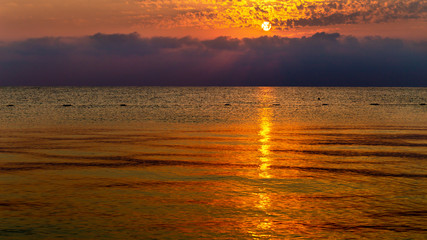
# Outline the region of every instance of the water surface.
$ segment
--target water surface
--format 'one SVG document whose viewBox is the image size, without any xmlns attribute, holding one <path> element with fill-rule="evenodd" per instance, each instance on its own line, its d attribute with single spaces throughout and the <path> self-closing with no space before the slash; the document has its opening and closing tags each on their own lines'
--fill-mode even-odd
<svg viewBox="0 0 427 240">
<path fill-rule="evenodd" d="M 427 88 L 272 88 L 268 87 L 196 88 L 131 87 L 127 88 L 20 88 L 0 88 L 0 238 L 11 239 L 238 239 L 420 239 L 426 238 L 427 210 L 427 105 Z"/>
</svg>

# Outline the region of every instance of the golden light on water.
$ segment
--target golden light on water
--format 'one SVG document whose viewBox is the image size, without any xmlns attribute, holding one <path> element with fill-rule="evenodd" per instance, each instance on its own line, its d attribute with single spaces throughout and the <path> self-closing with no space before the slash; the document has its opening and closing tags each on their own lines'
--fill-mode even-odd
<svg viewBox="0 0 427 240">
<path fill-rule="evenodd" d="M 8 124 L 0 126 L 3 134 L 0 139 L 2 179 L 2 215 L 9 216 L 1 228 L 15 231 L 2 231 L 15 239 L 42 238 L 93 238 L 106 235 L 116 236 L 120 239 L 144 238 L 175 239 L 202 237 L 228 239 L 321 239 L 327 237 L 331 239 L 402 239 L 407 238 L 422 239 L 423 232 L 413 231 L 424 227 L 425 219 L 414 214 L 407 218 L 400 213 L 392 214 L 395 209 L 412 212 L 417 206 L 425 206 L 425 188 L 417 189 L 407 183 L 423 185 L 425 172 L 412 172 L 415 165 L 406 165 L 407 151 L 423 156 L 419 144 L 402 146 L 402 141 L 410 143 L 414 135 L 427 134 L 424 114 L 413 110 L 415 106 L 410 104 L 404 112 L 400 106 L 397 112 L 374 112 L 375 116 L 364 116 L 376 98 L 368 99 L 353 112 L 358 119 L 351 119 L 339 113 L 343 107 L 331 104 L 327 112 L 320 112 L 317 105 L 291 106 L 303 96 L 313 102 L 320 95 L 345 103 L 346 95 L 355 96 L 357 101 L 366 95 L 387 96 L 394 99 L 396 95 L 422 98 L 425 91 L 372 89 L 254 88 L 222 89 L 224 96 L 236 95 L 232 101 L 243 103 L 219 108 L 202 108 L 196 105 L 201 101 L 197 98 L 180 103 L 181 94 L 196 94 L 206 101 L 219 92 L 217 88 L 204 90 L 190 89 L 156 89 L 159 99 L 152 102 L 161 105 L 164 99 L 171 97 L 167 116 L 164 111 L 151 113 L 160 119 L 170 116 L 172 120 L 151 121 L 144 119 L 140 109 L 128 108 L 129 113 L 120 118 L 116 112 L 119 101 L 134 94 L 134 89 L 58 89 L 60 96 L 78 106 L 85 104 L 95 92 L 109 97 L 95 102 L 112 108 L 91 108 L 77 112 L 71 126 L 53 125 L 58 119 L 63 121 L 71 116 L 53 104 L 49 107 L 22 108 L 22 113 L 11 115 L 0 115 L 0 120 Z M 27 96 L 50 96 L 51 89 L 14 89 L 0 89 L 15 104 Z M 153 93 L 153 89 L 140 88 L 134 102 L 142 102 Z M 175 115 L 184 113 L 174 103 L 187 106 L 188 110 L 183 117 L 184 122 L 176 122 Z M 384 125 L 384 113 L 389 118 L 399 117 L 394 126 Z M 35 116 L 41 125 L 29 127 L 36 111 L 45 117 Z M 93 119 L 105 117 L 106 112 L 111 120 L 93 123 Z M 195 123 L 193 119 L 210 116 L 214 119 Z M 383 146 L 366 145 L 387 140 Z M 229 121 L 231 111 L 239 115 Z M 412 194 L 406 198 L 400 193 L 408 191 Z M 413 126 L 415 120 L 419 121 L 419 128 Z M 128 122 L 130 117 L 136 118 L 135 122 Z M 57 224 L 58 219 L 64 219 L 63 224 Z M 412 227 L 408 229 L 402 228 L 402 224 Z M 382 162 L 384 166 L 378 168 L 378 162 Z M 402 222 L 396 225 L 396 219 Z"/>
<path fill-rule="evenodd" d="M 271 160 L 270 157 L 271 152 L 270 151 L 270 137 L 272 122 L 271 123 L 272 114 L 272 110 L 269 106 L 272 97 L 270 88 L 262 88 L 259 99 L 260 99 L 261 105 L 259 116 L 259 125 L 260 129 L 258 133 L 259 137 L 260 137 L 259 142 L 261 143 L 258 150 L 261 154 L 259 158 L 260 165 L 259 166 L 260 172 L 259 176 L 262 178 L 269 178 L 271 177 L 268 172 Z"/>
<path fill-rule="evenodd" d="M 272 126 L 272 110 L 270 106 L 272 98 L 271 92 L 271 88 L 261 88 L 259 95 L 260 104 L 259 115 L 259 129 L 258 135 L 260 144 L 258 149 L 259 153 L 258 161 L 259 163 L 259 177 L 262 179 L 268 179 L 272 177 L 269 172 L 271 163 L 270 150 L 271 146 L 270 137 Z M 259 222 L 256 224 L 256 228 L 249 231 L 254 239 L 267 239 L 272 236 L 268 233 L 273 228 L 273 224 L 270 218 L 260 216 Z M 258 189 L 258 192 L 254 194 L 257 196 L 258 200 L 255 204 L 256 208 L 264 212 L 262 215 L 269 215 L 272 200 L 268 189 L 262 187 Z"/>
<path fill-rule="evenodd" d="M 262 178 L 269 178 L 271 177 L 268 172 L 268 171 L 270 164 L 271 159 L 270 158 L 270 143 L 271 121 L 271 109 L 269 108 L 262 108 L 260 112 L 260 129 L 259 133 L 260 139 L 259 141 L 261 144 L 258 149 L 261 154 L 262 155 L 258 158 L 260 163 L 259 168 L 261 171 L 259 175 Z"/>
</svg>

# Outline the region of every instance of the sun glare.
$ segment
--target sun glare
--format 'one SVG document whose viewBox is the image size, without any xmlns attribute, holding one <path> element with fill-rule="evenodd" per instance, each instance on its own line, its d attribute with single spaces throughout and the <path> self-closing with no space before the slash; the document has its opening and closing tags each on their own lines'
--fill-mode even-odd
<svg viewBox="0 0 427 240">
<path fill-rule="evenodd" d="M 271 23 L 267 21 L 265 21 L 261 26 L 264 31 L 269 31 L 271 28 Z"/>
</svg>

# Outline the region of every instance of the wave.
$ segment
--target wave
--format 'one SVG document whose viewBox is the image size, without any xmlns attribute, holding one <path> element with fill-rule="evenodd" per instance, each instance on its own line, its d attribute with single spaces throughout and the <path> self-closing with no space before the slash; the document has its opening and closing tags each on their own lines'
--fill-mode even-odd
<svg viewBox="0 0 427 240">
<path fill-rule="evenodd" d="M 259 168 L 259 165 L 255 164 L 243 164 L 225 163 L 211 162 L 191 161 L 169 160 L 157 160 L 153 159 L 147 160 L 124 157 L 116 158 L 118 157 L 113 157 L 108 160 L 118 160 L 120 161 L 108 162 L 17 162 L 4 165 L 0 167 L 0 172 L 18 171 L 39 170 L 74 168 L 85 168 L 89 167 L 106 168 L 142 167 L 165 166 L 178 166 L 201 167 L 233 168 Z M 311 172 L 327 172 L 337 174 L 351 174 L 378 177 L 388 177 L 411 178 L 427 178 L 427 174 L 403 173 L 393 173 L 367 169 L 339 168 L 320 167 L 271 165 L 271 169 L 295 170 Z"/>
<path fill-rule="evenodd" d="M 320 155 L 333 156 L 349 157 L 358 156 L 381 157 L 387 157 L 404 158 L 427 159 L 427 154 L 418 153 L 404 152 L 390 152 L 368 151 L 355 151 L 333 150 L 297 150 L 273 149 L 270 151 L 277 152 L 293 153 L 300 154 Z"/>
</svg>

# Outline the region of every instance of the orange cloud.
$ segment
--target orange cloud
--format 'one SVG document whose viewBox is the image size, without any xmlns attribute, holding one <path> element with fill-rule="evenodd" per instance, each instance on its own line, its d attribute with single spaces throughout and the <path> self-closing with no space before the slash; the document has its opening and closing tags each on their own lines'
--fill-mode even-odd
<svg viewBox="0 0 427 240">
<path fill-rule="evenodd" d="M 416 22 L 412 26 L 422 26 L 423 29 L 402 28 L 398 36 L 421 35 L 427 24 L 427 0 L 268 0 L 93 0 L 89 1 L 81 0 L 42 0 L 36 1 L 10 0 L 3 0 L 0 10 L 0 36 L 1 40 L 31 37 L 54 36 L 78 36 L 92 34 L 96 32 L 112 33 L 137 31 L 144 36 L 162 35 L 173 36 L 180 36 L 189 35 L 203 37 L 212 37 L 221 35 L 244 36 L 258 36 L 264 33 L 261 28 L 261 24 L 265 21 L 269 21 L 272 25 L 272 31 L 268 33 L 290 36 L 297 31 L 309 32 L 314 33 L 318 31 L 342 31 L 335 26 L 341 24 L 346 29 L 361 23 L 384 23 L 391 24 L 393 29 L 402 22 Z M 333 24 L 336 29 L 328 29 Z M 421 38 L 425 39 L 425 33 Z M 375 34 L 379 34 L 375 29 Z"/>
<path fill-rule="evenodd" d="M 160 1 L 154 0 L 141 0 L 139 4 L 148 19 L 144 19 L 144 23 L 149 23 L 163 28 L 184 27 L 194 27 L 214 29 L 229 28 L 259 28 L 263 21 L 270 21 L 274 28 L 281 30 L 304 26 L 322 26 L 334 24 L 383 22 L 399 19 L 427 18 L 426 2 L 421 0 L 385 0 L 381 1 L 361 0 L 351 0 L 347 1 L 339 0 L 290 0 L 286 1 L 272 0 L 244 0 L 234 1 L 212 0 L 179 0 L 175 1 L 169 0 Z"/>
</svg>

